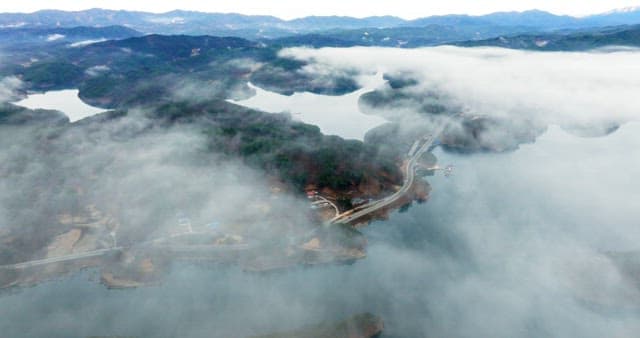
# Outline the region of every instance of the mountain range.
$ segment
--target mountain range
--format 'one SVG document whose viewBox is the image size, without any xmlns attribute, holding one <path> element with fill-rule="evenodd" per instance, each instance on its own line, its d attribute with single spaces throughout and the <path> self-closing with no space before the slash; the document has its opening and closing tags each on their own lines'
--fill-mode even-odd
<svg viewBox="0 0 640 338">
<path fill-rule="evenodd" d="M 424 27 L 433 25 L 458 27 L 462 29 L 470 29 L 474 27 L 497 26 L 507 30 L 512 27 L 514 32 L 521 32 L 525 28 L 530 31 L 545 31 L 633 24 L 640 24 L 640 8 L 629 8 L 580 18 L 559 15 L 537 10 L 521 12 L 501 12 L 480 16 L 457 15 L 434 16 L 411 20 L 390 16 L 358 18 L 337 16 L 313 16 L 289 20 L 285 20 L 272 16 L 254 16 L 238 14 L 208 13 L 178 10 L 160 14 L 144 12 L 95 9 L 73 12 L 53 10 L 44 10 L 32 13 L 0 13 L 0 28 L 15 28 L 70 27 L 83 26 L 100 27 L 117 25 L 127 27 L 146 34 L 174 34 L 235 36 L 252 39 L 274 38 L 332 30 L 350 30 L 368 28 L 385 28 Z"/>
</svg>

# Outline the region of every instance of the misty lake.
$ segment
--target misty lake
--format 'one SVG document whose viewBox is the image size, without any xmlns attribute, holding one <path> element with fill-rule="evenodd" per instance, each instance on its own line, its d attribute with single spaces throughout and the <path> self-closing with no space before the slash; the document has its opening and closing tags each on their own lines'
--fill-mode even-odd
<svg viewBox="0 0 640 338">
<path fill-rule="evenodd" d="M 68 90 L 51 91 L 43 93 L 35 93 L 29 94 L 26 99 L 13 103 L 30 109 L 40 109 L 57 110 L 63 112 L 69 119 L 72 123 L 91 116 L 105 112 L 106 110 L 88 105 L 81 100 L 78 95 L 79 91 L 75 89 Z"/>
<path fill-rule="evenodd" d="M 360 109 L 358 104 L 360 96 L 377 88 L 385 83 L 380 72 L 373 76 L 367 76 L 360 80 L 364 83 L 363 88 L 350 94 L 335 96 L 320 95 L 307 92 L 294 94 L 290 96 L 283 95 L 265 90 L 249 83 L 250 88 L 256 91 L 256 95 L 248 99 L 239 101 L 229 101 L 247 107 L 273 113 L 287 112 L 291 113 L 294 120 L 318 126 L 324 135 L 337 135 L 343 138 L 363 140 L 366 132 L 387 122 L 386 120 L 378 116 L 364 114 Z"/>
<path fill-rule="evenodd" d="M 640 250 L 640 190 L 627 187 L 636 181 L 640 162 L 640 123 L 629 123 L 605 138 L 578 138 L 553 125 L 535 144 L 523 145 L 519 151 L 505 154 L 459 155 L 435 150 L 441 164 L 453 164 L 456 168 L 450 179 L 440 175 L 429 178 L 434 190 L 429 202 L 392 215 L 386 222 L 376 222 L 363 230 L 369 238 L 368 257 L 349 266 L 330 266 L 267 274 L 245 273 L 234 267 L 202 268 L 186 266 L 174 270 L 160 286 L 129 290 L 108 290 L 90 278 L 91 271 L 0 296 L 0 335 L 8 337 L 75 337 L 98 336 L 176 337 L 240 337 L 294 328 L 367 311 L 382 316 L 385 321 L 385 337 L 585 337 L 634 336 L 640 328 L 639 314 L 636 308 L 640 298 L 600 253 L 609 250 Z M 630 310 L 610 309 L 612 304 L 628 305 Z"/>
</svg>

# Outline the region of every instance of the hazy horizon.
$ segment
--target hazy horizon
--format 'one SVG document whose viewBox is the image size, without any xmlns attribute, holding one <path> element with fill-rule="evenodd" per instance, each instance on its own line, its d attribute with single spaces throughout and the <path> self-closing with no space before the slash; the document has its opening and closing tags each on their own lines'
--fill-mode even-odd
<svg viewBox="0 0 640 338">
<path fill-rule="evenodd" d="M 532 10 L 539 10 L 558 15 L 581 17 L 600 14 L 620 9 L 640 6 L 639 1 L 619 0 L 603 2 L 594 0 L 582 1 L 575 0 L 555 1 L 528 1 L 511 2 L 496 0 L 479 2 L 466 0 L 457 0 L 445 2 L 429 1 L 420 4 L 418 9 L 413 2 L 406 0 L 395 1 L 391 6 L 388 2 L 367 2 L 358 0 L 347 3 L 336 0 L 330 0 L 312 5 L 306 4 L 292 4 L 285 1 L 273 1 L 266 3 L 253 0 L 240 0 L 232 3 L 219 1 L 207 2 L 195 0 L 182 1 L 179 7 L 169 3 L 160 3 L 148 1 L 131 2 L 119 0 L 109 2 L 97 0 L 79 2 L 66 0 L 57 1 L 55 5 L 48 1 L 33 0 L 0 4 L 0 13 L 31 13 L 43 10 L 79 11 L 94 9 L 137 11 L 161 14 L 177 10 L 194 11 L 210 13 L 230 13 L 248 15 L 260 15 L 273 16 L 286 20 L 312 16 L 346 16 L 360 18 L 375 16 L 396 16 L 407 20 L 438 15 L 469 15 L 476 16 L 499 12 L 520 12 Z"/>
</svg>

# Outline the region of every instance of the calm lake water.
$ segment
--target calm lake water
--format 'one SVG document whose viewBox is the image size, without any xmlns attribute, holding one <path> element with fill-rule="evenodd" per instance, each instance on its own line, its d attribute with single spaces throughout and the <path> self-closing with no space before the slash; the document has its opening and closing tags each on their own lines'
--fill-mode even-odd
<svg viewBox="0 0 640 338">
<path fill-rule="evenodd" d="M 363 114 L 359 108 L 358 102 L 361 95 L 374 90 L 386 82 L 382 78 L 382 72 L 374 76 L 368 76 L 361 79 L 364 84 L 362 89 L 346 95 L 338 96 L 332 96 L 320 95 L 307 92 L 294 94 L 290 96 L 283 95 L 265 90 L 252 84 L 248 85 L 256 91 L 256 95 L 246 100 L 231 102 L 251 108 L 273 113 L 288 112 L 292 113 L 292 118 L 309 124 L 317 125 L 325 135 L 336 135 L 348 139 L 363 140 L 366 132 L 387 122 L 386 120 L 378 116 Z"/>
<path fill-rule="evenodd" d="M 599 138 L 577 138 L 553 126 L 535 143 L 508 154 L 458 155 L 435 151 L 442 164 L 456 165 L 453 177 L 429 177 L 434 189 L 431 201 L 392 215 L 389 221 L 376 222 L 364 230 L 369 238 L 369 257 L 349 266 L 329 266 L 269 274 L 247 274 L 234 267 L 214 268 L 181 267 L 172 272 L 161 286 L 130 290 L 108 290 L 89 280 L 90 272 L 47 283 L 0 297 L 0 337 L 76 337 L 97 336 L 180 337 L 237 337 L 266 333 L 343 317 L 368 310 L 385 318 L 385 337 L 634 337 L 640 328 L 640 314 L 635 308 L 640 300 L 638 293 L 601 254 L 602 250 L 640 250 L 640 191 L 635 184 L 640 166 L 640 123 L 629 123 L 610 136 Z"/>
<path fill-rule="evenodd" d="M 43 93 L 30 94 L 27 98 L 17 102 L 14 104 L 31 109 L 47 109 L 60 111 L 66 114 L 72 123 L 85 118 L 89 117 L 106 111 L 104 109 L 98 108 L 86 104 L 78 97 L 79 91 L 77 90 L 74 89 L 70 90 L 51 91 Z"/>
</svg>

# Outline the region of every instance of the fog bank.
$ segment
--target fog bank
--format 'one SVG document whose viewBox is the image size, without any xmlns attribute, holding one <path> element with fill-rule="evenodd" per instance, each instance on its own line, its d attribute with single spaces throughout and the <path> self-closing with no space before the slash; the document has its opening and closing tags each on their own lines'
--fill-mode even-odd
<svg viewBox="0 0 640 338">
<path fill-rule="evenodd" d="M 125 291 L 110 291 L 86 281 L 86 275 L 43 285 L 15 295 L 0 297 L 0 325 L 8 335 L 24 333 L 28 336 L 119 335 L 201 337 L 239 337 L 285 330 L 368 311 L 381 315 L 385 321 L 385 337 L 635 337 L 640 326 L 638 303 L 640 296 L 637 286 L 603 255 L 603 251 L 637 249 L 640 241 L 640 232 L 637 228 L 639 193 L 627 184 L 636 174 L 630 170 L 606 174 L 621 166 L 640 167 L 640 123 L 629 123 L 609 137 L 592 139 L 578 138 L 553 127 L 533 145 L 524 145 L 519 151 L 507 154 L 459 155 L 435 151 L 442 162 L 456 164 L 455 176 L 430 178 L 435 192 L 428 203 L 414 206 L 404 213 L 394 213 L 388 221 L 376 222 L 364 230 L 369 238 L 368 257 L 349 266 L 330 266 L 291 270 L 272 274 L 251 274 L 232 268 L 178 267 L 161 286 Z M 39 318 L 34 323 L 24 318 Z"/>
<path fill-rule="evenodd" d="M 620 50 L 577 53 L 561 53 L 531 52 L 494 48 L 463 48 L 446 46 L 442 47 L 415 49 L 369 48 L 325 48 L 321 49 L 293 48 L 282 51 L 281 55 L 312 62 L 317 66 L 306 70 L 321 69 L 324 76 L 327 69 L 335 69 L 336 74 L 343 74 L 345 69 L 369 73 L 381 70 L 390 74 L 405 74 L 418 80 L 419 84 L 413 90 L 417 93 L 428 90 L 450 96 L 455 104 L 460 105 L 465 113 L 499 117 L 522 118 L 532 118 L 548 124 L 583 124 L 597 122 L 625 122 L 639 118 L 640 97 L 636 94 L 640 84 L 640 67 L 637 61 L 640 54 L 639 50 Z"/>
</svg>

